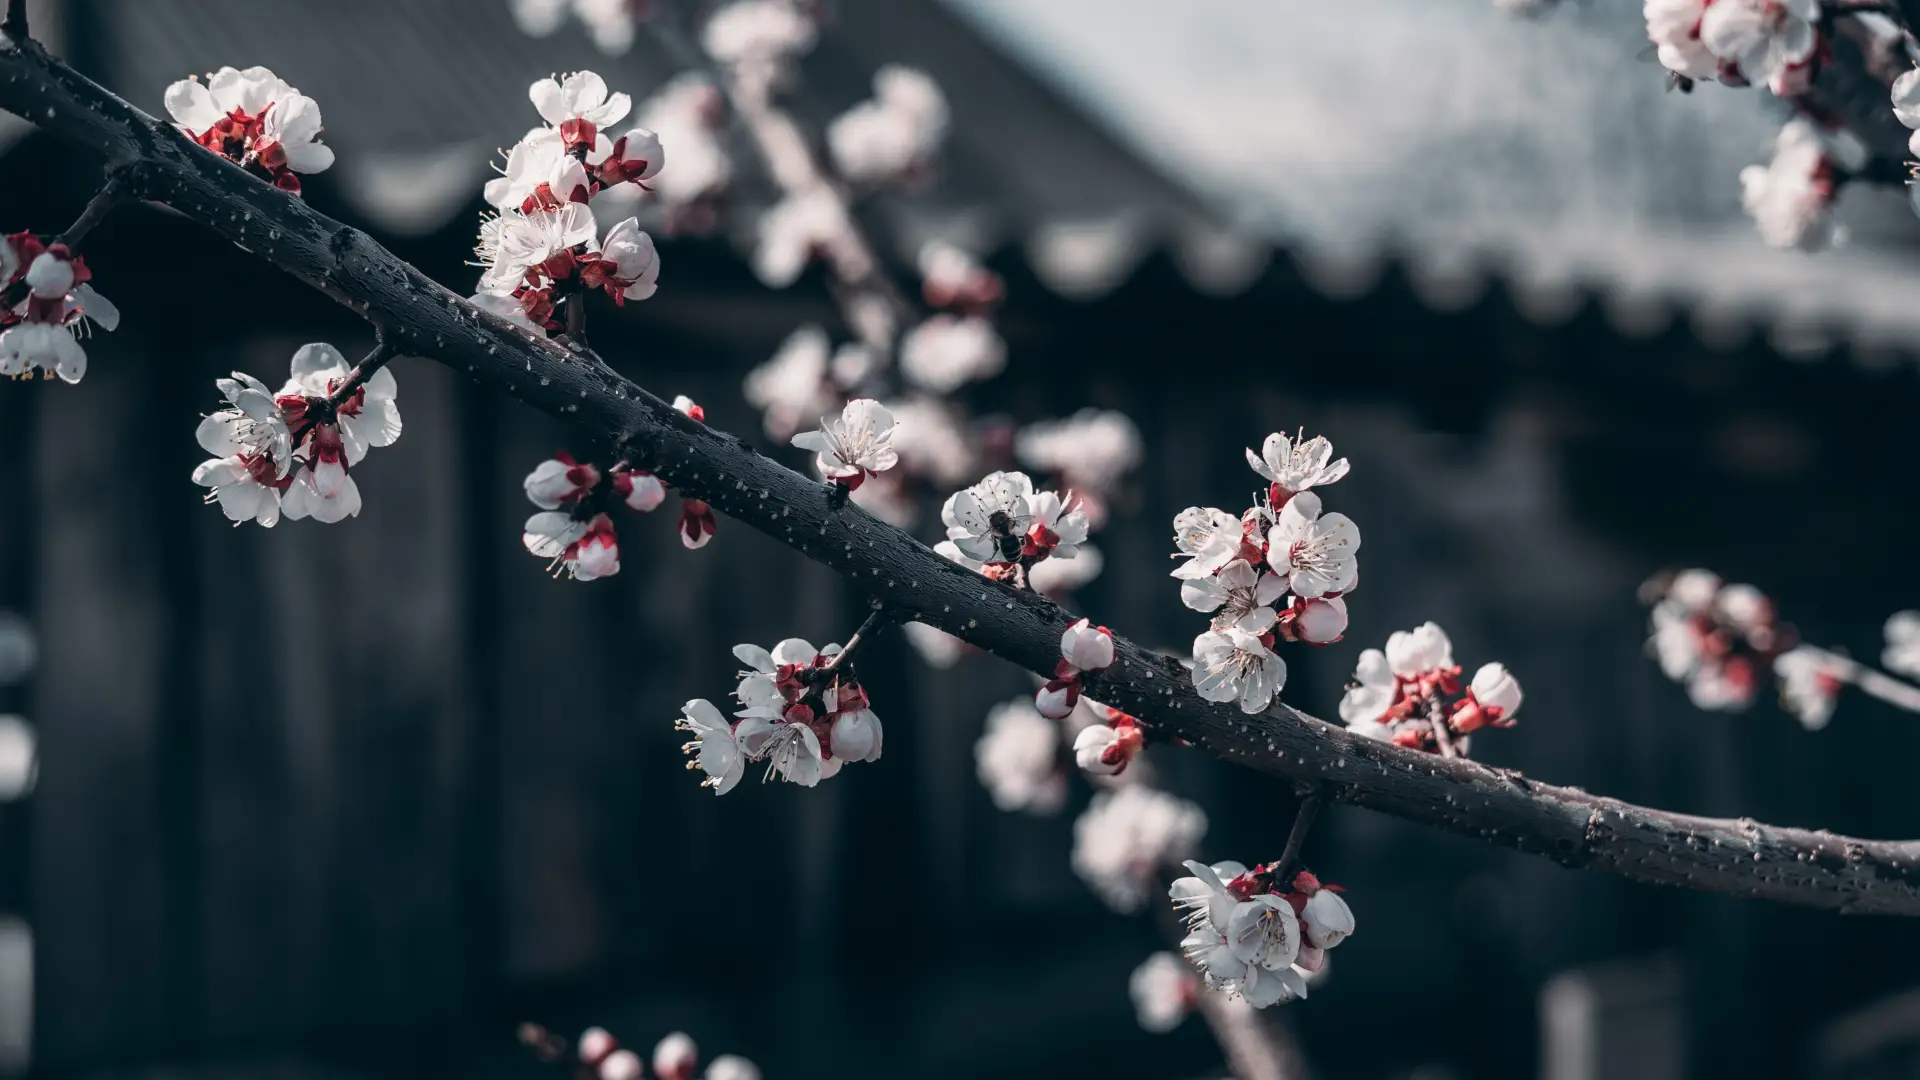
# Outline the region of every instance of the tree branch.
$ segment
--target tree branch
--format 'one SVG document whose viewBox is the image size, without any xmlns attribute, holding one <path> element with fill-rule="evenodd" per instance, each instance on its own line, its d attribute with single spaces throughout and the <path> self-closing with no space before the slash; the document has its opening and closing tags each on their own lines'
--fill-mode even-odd
<svg viewBox="0 0 1920 1080">
<path fill-rule="evenodd" d="M 27 12 L 27 0 L 7 0 L 7 7 L 4 22 L 0 22 L 0 32 L 13 41 L 17 42 L 26 40 L 29 35 Z"/>
<path fill-rule="evenodd" d="M 692 421 L 583 350 L 563 346 L 481 312 L 368 238 L 192 143 L 173 128 L 107 92 L 31 43 L 0 42 L 0 106 L 119 165 L 142 164 L 131 180 L 139 195 L 167 205 L 386 328 L 397 351 L 430 357 L 569 423 L 651 467 L 664 480 L 857 582 L 861 590 L 906 617 L 917 618 L 1038 674 L 1054 670 L 1062 632 L 1075 618 L 1048 599 L 983 579 L 856 507 L 829 508 L 818 483 L 755 452 L 745 440 Z M 1674 814 L 1532 781 L 1462 759 L 1447 760 L 1363 739 L 1282 704 L 1257 717 L 1199 699 L 1181 665 L 1115 635 L 1116 662 L 1086 680 L 1088 693 L 1214 755 L 1298 783 L 1319 784 L 1325 796 L 1582 868 L 1609 872 L 1639 881 L 1763 898 L 1840 911 L 1920 915 L 1920 842 L 1862 841 L 1815 831 Z"/>
</svg>

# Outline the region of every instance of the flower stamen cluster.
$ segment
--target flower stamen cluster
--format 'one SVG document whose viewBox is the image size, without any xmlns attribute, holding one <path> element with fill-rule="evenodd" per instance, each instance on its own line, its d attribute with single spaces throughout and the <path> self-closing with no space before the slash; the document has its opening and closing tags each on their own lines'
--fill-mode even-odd
<svg viewBox="0 0 1920 1080">
<path fill-rule="evenodd" d="M 1478 669 L 1470 682 L 1462 683 L 1462 669 L 1453 661 L 1450 639 L 1438 625 L 1428 621 L 1412 631 L 1395 632 L 1388 639 L 1386 650 L 1368 649 L 1360 655 L 1354 679 L 1340 703 L 1340 715 L 1353 732 L 1410 749 L 1453 755 L 1467 753 L 1469 735 L 1485 727 L 1512 727 L 1523 696 L 1517 680 L 1499 663 L 1488 663 Z"/>
</svg>

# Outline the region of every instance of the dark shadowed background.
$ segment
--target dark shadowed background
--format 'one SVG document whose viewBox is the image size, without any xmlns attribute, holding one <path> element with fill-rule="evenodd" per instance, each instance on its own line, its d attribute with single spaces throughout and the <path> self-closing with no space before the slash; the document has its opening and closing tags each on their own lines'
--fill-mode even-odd
<svg viewBox="0 0 1920 1080">
<path fill-rule="evenodd" d="M 672 1028 L 758 1061 L 769 1078 L 1217 1076 L 1219 1056 L 1198 1019 L 1157 1038 L 1134 1025 L 1125 977 L 1160 941 L 1149 921 L 1108 914 L 1068 869 L 1073 812 L 1045 821 L 995 812 L 973 775 L 972 746 L 990 705 L 1032 692 L 1028 676 L 987 656 L 929 671 L 896 636 L 862 668 L 887 729 L 886 758 L 813 790 L 749 784 L 717 801 L 684 772 L 671 723 L 682 701 L 731 689 L 734 642 L 845 638 L 863 602 L 836 577 L 731 521 L 705 551 L 683 551 L 666 516 L 622 521 L 622 573 L 593 584 L 553 583 L 519 546 L 523 474 L 568 441 L 559 425 L 419 359 L 396 363 L 405 436 L 357 470 L 366 510 L 345 525 L 236 529 L 196 499 L 193 423 L 234 368 L 276 384 L 299 343 L 327 339 L 353 356 L 372 336 L 342 308 L 161 211 L 130 210 L 97 230 L 86 256 L 125 323 L 92 343 L 85 382 L 0 384 L 0 604 L 32 621 L 41 666 L 0 700 L 39 727 L 39 785 L 0 815 L 0 898 L 32 952 L 0 951 L 0 1033 L 31 1016 L 31 1069 L 46 1076 L 538 1076 L 511 1038 L 515 1021 L 604 1026 L 644 1047 Z M 1359 650 L 1430 617 L 1448 628 L 1462 663 L 1503 660 L 1527 686 L 1522 726 L 1475 742 L 1485 761 L 1638 802 L 1879 837 L 1920 836 L 1912 776 L 1920 719 L 1850 696 L 1829 731 L 1809 734 L 1768 702 L 1743 717 L 1700 714 L 1644 657 L 1636 584 L 1658 568 L 1699 564 L 1767 588 L 1810 639 L 1874 657 L 1886 614 L 1920 604 L 1910 340 L 1855 351 L 1845 318 L 1820 324 L 1831 349 L 1777 353 L 1766 312 L 1717 318 L 1703 343 L 1684 304 L 1623 310 L 1607 280 L 1582 282 L 1546 312 L 1521 279 L 1436 286 L 1429 264 L 1387 250 L 1352 273 L 1293 252 L 1177 183 L 946 7 L 926 0 L 841 0 L 794 108 L 816 124 L 859 96 L 880 62 L 926 66 L 954 102 L 948 169 L 932 190 L 871 206 L 871 224 L 904 253 L 931 229 L 964 220 L 1007 285 L 1008 373 L 966 394 L 973 409 L 1027 421 L 1095 405 L 1127 412 L 1147 450 L 1100 542 L 1109 568 L 1078 603 L 1141 641 L 1181 648 L 1199 628 L 1166 575 L 1171 515 L 1194 502 L 1234 507 L 1252 488 L 1240 451 L 1276 429 L 1326 433 L 1355 469 L 1328 497 L 1367 537 L 1348 641 L 1289 657 L 1288 701 L 1329 716 Z M 1325 987 L 1284 1014 L 1322 1078 L 1920 1077 L 1920 927 L 1631 885 L 1338 807 L 1312 836 L 1309 861 L 1348 888 L 1361 928 Z M 591 66 L 640 99 L 672 73 L 645 38 L 628 58 L 601 59 L 575 30 L 538 43 L 517 37 L 500 0 L 78 0 L 61 8 L 60 51 L 150 111 L 168 80 L 225 63 L 265 63 L 321 101 L 342 165 L 308 185 L 308 197 L 463 291 L 486 156 L 530 123 L 522 88 L 546 72 Z M 701 400 L 712 424 L 760 438 L 738 384 L 800 321 L 838 322 L 818 271 L 783 293 L 760 287 L 731 244 L 666 240 L 659 296 L 595 318 L 595 343 L 619 370 L 657 393 Z M 1282 785 L 1190 752 L 1153 751 L 1169 787 L 1208 809 L 1207 856 L 1258 859 L 1280 846 L 1293 804 Z M 57 231 L 87 199 L 98 170 L 31 136 L 0 159 L 0 228 Z"/>
</svg>

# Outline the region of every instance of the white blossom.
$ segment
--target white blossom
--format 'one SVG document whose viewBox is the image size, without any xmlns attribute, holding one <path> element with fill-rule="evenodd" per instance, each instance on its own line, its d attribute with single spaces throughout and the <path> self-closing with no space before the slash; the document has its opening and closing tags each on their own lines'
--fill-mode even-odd
<svg viewBox="0 0 1920 1080">
<path fill-rule="evenodd" d="M 1176 1028 L 1192 1009 L 1197 991 L 1195 974 L 1180 957 L 1168 952 L 1156 952 L 1136 968 L 1129 978 L 1129 991 L 1140 1027 L 1151 1033 L 1166 1033 Z"/>
<path fill-rule="evenodd" d="M 1895 116 L 1901 123 L 1910 128 L 1920 129 L 1920 68 L 1914 68 L 1900 74 L 1891 85 L 1892 110 Z M 1910 137 L 1909 153 L 1920 158 L 1920 130 Z"/>
<path fill-rule="evenodd" d="M 1394 674 L 1407 679 L 1452 668 L 1454 664 L 1450 638 L 1437 624 L 1429 621 L 1410 631 L 1397 631 L 1389 636 L 1385 656 Z"/>
<path fill-rule="evenodd" d="M 1298 918 L 1290 904 L 1280 896 L 1262 893 L 1235 905 L 1225 929 L 1229 948 L 1235 957 L 1249 964 L 1256 964 L 1270 972 L 1290 967 L 1300 950 L 1301 932 Z"/>
<path fill-rule="evenodd" d="M 1398 678 L 1385 653 L 1378 649 L 1366 649 L 1359 655 L 1355 672 L 1355 684 L 1347 689 L 1339 704 L 1339 716 L 1350 728 L 1370 738 L 1386 739 L 1390 733 L 1383 731 L 1382 719 L 1396 702 L 1398 694 Z"/>
<path fill-rule="evenodd" d="M 512 0 L 511 11 L 520 30 L 532 37 L 545 37 L 556 31 L 570 11 L 585 25 L 597 48 L 609 56 L 622 55 L 630 49 L 635 37 L 635 24 L 640 6 L 635 0 Z"/>
<path fill-rule="evenodd" d="M 1344 458 L 1333 460 L 1331 442 L 1322 436 L 1295 441 L 1276 431 L 1265 438 L 1260 454 L 1247 448 L 1246 459 L 1255 472 L 1286 492 L 1298 494 L 1317 486 L 1335 483 L 1349 472 L 1349 461 Z"/>
<path fill-rule="evenodd" d="M 196 441 L 213 457 L 195 468 L 193 482 L 211 489 L 205 500 L 219 503 L 225 516 L 236 523 L 252 520 L 265 527 L 274 527 L 281 515 L 280 481 L 288 475 L 292 457 L 290 431 L 269 389 L 254 377 L 236 371 L 231 378 L 216 381 L 229 406 L 205 417 L 196 430 Z"/>
<path fill-rule="evenodd" d="M 757 227 L 758 241 L 752 263 L 756 276 L 771 288 L 784 288 L 793 284 L 816 256 L 828 250 L 851 229 L 844 206 L 832 189 L 822 185 L 815 185 L 787 195 L 760 216 Z"/>
<path fill-rule="evenodd" d="M 1356 923 L 1351 909 L 1337 892 L 1327 888 L 1319 888 L 1308 898 L 1303 914 L 1306 935 L 1310 944 L 1321 949 L 1333 949 L 1354 932 Z"/>
<path fill-rule="evenodd" d="M 1268 649 L 1256 635 L 1231 627 L 1225 630 L 1211 630 L 1198 636 L 1193 645 L 1193 685 L 1202 698 L 1216 702 L 1235 702 L 1244 713 L 1263 712 L 1285 684 L 1286 668 L 1284 660 Z"/>
<path fill-rule="evenodd" d="M 602 288 L 619 303 L 650 298 L 656 291 L 660 268 L 657 250 L 651 236 L 640 228 L 636 218 L 629 217 L 610 227 L 601 243 L 597 256 L 582 277 L 589 288 Z"/>
<path fill-rule="evenodd" d="M 1071 560 L 1077 557 L 1078 548 L 1086 539 L 1090 530 L 1090 524 L 1085 513 L 1077 508 L 1069 509 L 1065 500 L 1054 491 L 1038 491 L 1028 498 L 1030 521 L 1027 544 L 1022 553 L 1026 557 L 1042 556 L 1053 559 Z"/>
<path fill-rule="evenodd" d="M 523 488 L 530 502 L 543 509 L 555 510 L 568 503 L 576 502 L 590 492 L 601 481 L 601 473 L 594 465 L 578 463 L 569 455 L 562 453 L 556 457 L 542 462 L 523 479 Z"/>
<path fill-rule="evenodd" d="M 1077 874 L 1110 906 L 1123 912 L 1137 911 L 1153 887 L 1156 871 L 1188 857 L 1207 830 L 1206 815 L 1198 806 L 1169 794 L 1143 786 L 1135 785 L 1096 794 L 1087 809 L 1075 822 L 1072 864 Z"/>
<path fill-rule="evenodd" d="M 478 292 L 468 297 L 468 303 L 491 315 L 502 319 L 515 326 L 529 331 L 542 332 L 542 328 L 533 323 L 519 299 L 507 293 Z"/>
<path fill-rule="evenodd" d="M 1522 691 L 1517 681 L 1505 667 L 1498 663 L 1486 663 L 1478 669 L 1470 682 L 1469 691 L 1482 709 L 1492 713 L 1496 710 L 1498 719 L 1510 719 L 1520 706 L 1523 699 Z"/>
<path fill-rule="evenodd" d="M 567 74 L 559 80 L 551 77 L 536 81 L 529 87 L 529 98 L 542 119 L 557 130 L 572 121 L 584 121 L 597 131 L 619 122 L 630 113 L 632 105 L 630 97 L 624 93 L 611 93 L 603 79 L 591 70 Z"/>
<path fill-rule="evenodd" d="M 613 1051 L 601 1060 L 595 1072 L 597 1080 L 643 1080 L 644 1068 L 641 1060 L 636 1053 L 629 1049 L 620 1048 Z"/>
<path fill-rule="evenodd" d="M 1174 518 L 1176 557 L 1187 557 L 1188 561 L 1172 570 L 1172 577 L 1184 580 L 1198 579 L 1214 573 L 1239 557 L 1244 538 L 1244 529 L 1240 519 L 1216 508 L 1204 507 L 1188 507 Z"/>
<path fill-rule="evenodd" d="M 0 333 L 0 376 L 24 376 L 36 370 L 69 383 L 79 383 L 87 370 L 88 356 L 77 339 L 87 334 L 92 323 L 110 331 L 118 327 L 119 310 L 90 286 L 83 283 L 53 303 L 53 298 L 23 301 L 17 310 L 25 319 Z"/>
<path fill-rule="evenodd" d="M 817 32 L 816 25 L 789 0 L 735 0 L 714 13 L 703 27 L 701 41 L 707 53 L 722 64 L 771 64 L 804 53 L 813 47 Z"/>
<path fill-rule="evenodd" d="M 1191 610 L 1215 613 L 1212 623 L 1214 630 L 1236 628 L 1254 635 L 1263 634 L 1272 628 L 1277 618 L 1273 605 L 1286 593 L 1285 580 L 1269 571 L 1255 571 L 1245 560 L 1237 559 L 1223 566 L 1216 575 L 1182 581 L 1181 599 Z"/>
<path fill-rule="evenodd" d="M 591 210 L 584 204 L 569 203 L 555 210 L 537 209 L 529 213 L 516 208 L 507 209 L 483 222 L 476 251 L 479 265 L 484 268 L 480 283 L 482 292 L 509 293 L 527 280 L 529 274 L 556 256 L 579 246 L 593 244 L 597 236 L 597 227 Z"/>
<path fill-rule="evenodd" d="M 298 182 L 281 179 L 284 172 L 311 174 L 326 170 L 334 161 L 333 150 L 317 140 L 322 128 L 320 106 L 262 66 L 239 70 L 227 66 L 210 75 L 205 85 L 192 78 L 175 82 L 165 92 L 164 103 L 174 121 L 205 147 L 243 164 L 258 164 L 275 175 L 276 182 L 298 192 Z"/>
<path fill-rule="evenodd" d="M 730 184 L 732 176 L 732 158 L 725 144 L 718 138 L 716 130 L 723 110 L 721 95 L 700 72 L 687 72 L 673 79 L 641 106 L 640 124 L 673 148 L 673 167 L 650 179 L 650 187 L 658 199 L 670 208 L 685 208 L 716 195 Z"/>
<path fill-rule="evenodd" d="M 1302 492 L 1287 502 L 1268 534 L 1268 564 L 1287 581 L 1289 591 L 1301 597 L 1312 598 L 1349 591 L 1357 581 L 1357 553 L 1361 540 L 1357 526 L 1342 513 L 1322 514 L 1320 498 L 1310 492 Z"/>
<path fill-rule="evenodd" d="M 947 131 L 948 105 L 937 84 L 923 72 L 891 63 L 881 68 L 874 78 L 875 97 L 854 106 L 829 124 L 826 133 L 828 149 L 840 175 L 857 184 L 876 184 L 896 181 L 922 167 L 936 153 Z"/>
<path fill-rule="evenodd" d="M 1716 57 L 1735 63 L 1749 81 L 1773 85 L 1777 93 L 1788 68 L 1808 62 L 1819 44 L 1815 24 L 1820 19 L 1820 0 L 1715 0 L 1700 17 L 1699 32 L 1700 42 Z"/>
<path fill-rule="evenodd" d="M 976 774 L 997 808 L 1003 811 L 1022 811 L 1047 816 L 1060 810 L 1068 793 L 1066 778 L 1056 763 L 1060 740 L 1058 725 L 1042 716 L 1023 699 L 997 705 L 988 713 L 983 733 L 974 746 Z"/>
<path fill-rule="evenodd" d="M 993 377 L 1005 369 L 1006 347 L 991 321 L 983 317 L 937 314 L 920 323 L 905 335 L 899 346 L 899 364 L 902 375 L 912 384 L 935 394 L 949 394 L 969 383 Z"/>
<path fill-rule="evenodd" d="M 1325 598 L 1298 598 L 1289 606 L 1287 630 L 1291 639 L 1319 645 L 1335 642 L 1343 636 L 1349 621 L 1346 600 L 1340 597 Z"/>
<path fill-rule="evenodd" d="M 1884 628 L 1885 647 L 1882 654 L 1882 662 L 1889 670 L 1911 677 L 1920 677 L 1920 611 L 1907 610 L 1895 613 L 1886 622 Z"/>
<path fill-rule="evenodd" d="M 1074 739 L 1073 748 L 1076 763 L 1081 770 L 1091 775 L 1114 776 L 1122 774 L 1143 749 L 1143 736 L 1138 724 L 1127 718 L 1112 725 L 1097 722 L 1081 729 Z"/>
<path fill-rule="evenodd" d="M 616 535 L 609 517 L 603 512 L 583 521 L 564 511 L 544 511 L 530 516 L 523 529 L 523 546 L 534 556 L 549 559 L 549 568 L 556 576 L 563 572 L 575 580 L 590 581 L 617 573 L 620 568 Z"/>
<path fill-rule="evenodd" d="M 825 330 L 809 324 L 791 332 L 774 356 L 748 373 L 743 384 L 743 395 L 748 403 L 763 413 L 763 425 L 768 437 L 784 441 L 793 437 L 808 422 L 841 404 L 830 377 L 831 344 Z"/>
<path fill-rule="evenodd" d="M 1797 118 L 1784 125 L 1775 143 L 1772 159 L 1765 165 L 1749 165 L 1740 172 L 1743 207 L 1754 220 L 1764 241 L 1772 247 L 1813 251 L 1832 245 L 1843 238 L 1830 213 L 1835 193 L 1835 164 L 1826 139 L 1811 122 Z M 1734 0 L 1721 0 L 1716 9 Z"/>
<path fill-rule="evenodd" d="M 936 239 L 923 245 L 916 259 L 921 276 L 923 297 L 931 307 L 977 310 L 992 306 L 1004 297 L 1004 285 L 999 276 L 982 265 L 973 255 L 949 242 Z"/>
<path fill-rule="evenodd" d="M 712 703 L 703 699 L 693 699 L 684 704 L 682 718 L 675 722 L 675 729 L 690 733 L 694 737 L 682 747 L 683 752 L 693 756 L 688 768 L 697 768 L 707 775 L 701 786 L 711 788 L 718 795 L 725 795 L 738 783 L 744 773 L 745 756 L 735 737 L 732 725 Z"/>
<path fill-rule="evenodd" d="M 1208 865 L 1189 860 L 1183 863 L 1190 875 L 1174 879 L 1168 891 L 1176 911 L 1182 912 L 1187 925 L 1192 928 L 1209 925 L 1224 929 L 1238 900 L 1228 888 L 1229 883 L 1247 873 L 1248 869 L 1244 864 L 1234 861 L 1224 861 Z"/>
<path fill-rule="evenodd" d="M 1830 722 L 1843 684 L 1840 667 L 1821 650 L 1804 646 L 1787 650 L 1775 659 L 1774 670 L 1778 679 L 1782 706 L 1797 718 L 1805 729 L 1817 732 Z"/>
<path fill-rule="evenodd" d="M 1720 62 L 1701 41 L 1700 26 L 1710 0 L 1645 0 L 1643 11 L 1649 39 L 1656 48 L 1660 63 L 1674 73 L 1692 79 L 1705 79 L 1717 76 Z"/>
<path fill-rule="evenodd" d="M 483 191 L 486 202 L 499 209 L 524 208 L 528 200 L 537 198 L 541 188 L 545 187 L 553 203 L 588 202 L 592 186 L 587 166 L 607 156 L 604 148 L 589 153 L 585 163 L 570 152 L 558 130 L 546 126 L 531 130 L 509 150 L 501 176 L 486 182 Z"/>
<path fill-rule="evenodd" d="M 993 472 L 976 484 L 949 497 L 943 507 L 942 516 L 949 537 L 960 553 L 981 562 L 1009 562 L 1017 559 L 1031 523 L 1031 497 L 1034 492 L 1030 478 L 1020 472 Z"/>
<path fill-rule="evenodd" d="M 891 442 L 896 423 L 891 413 L 876 400 L 860 398 L 847 402 L 838 418 L 821 418 L 821 429 L 792 436 L 791 445 L 816 453 L 815 465 L 824 478 L 856 486 L 865 478 L 891 469 L 899 460 Z"/>
<path fill-rule="evenodd" d="M 1015 454 L 1030 468 L 1055 475 L 1063 485 L 1104 493 L 1116 489 L 1121 479 L 1141 462 L 1143 454 L 1139 430 L 1124 413 L 1087 408 L 1066 419 L 1040 421 L 1020 429 L 1015 438 Z"/>
<path fill-rule="evenodd" d="M 1115 650 L 1114 640 L 1110 631 L 1105 626 L 1095 626 L 1085 617 L 1068 626 L 1061 639 L 1061 653 L 1064 661 L 1078 671 L 1087 672 L 1103 670 L 1114 662 Z"/>
</svg>

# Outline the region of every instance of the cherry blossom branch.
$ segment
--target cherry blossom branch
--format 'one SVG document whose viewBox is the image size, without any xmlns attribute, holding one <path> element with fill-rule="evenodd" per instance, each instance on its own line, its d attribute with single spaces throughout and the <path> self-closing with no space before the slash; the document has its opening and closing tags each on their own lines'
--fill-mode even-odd
<svg viewBox="0 0 1920 1080">
<path fill-rule="evenodd" d="M 854 505 L 829 509 L 816 482 L 759 454 L 744 439 L 691 420 L 590 354 L 521 330 L 472 306 L 369 238 L 191 142 L 183 134 L 105 90 L 29 41 L 0 43 L 0 106 L 118 165 L 143 165 L 132 177 L 138 196 L 165 204 L 387 329 L 397 350 L 434 359 L 650 464 L 663 480 L 836 571 L 897 612 L 936 627 L 1038 674 L 1055 671 L 1063 632 L 1075 618 L 1044 597 L 985 580 Z M 1846 912 L 1920 915 L 1920 842 L 1859 840 L 1817 831 L 1671 813 L 1537 782 L 1464 759 L 1444 759 L 1365 739 L 1281 704 L 1257 716 L 1202 700 L 1179 663 L 1114 634 L 1115 663 L 1085 677 L 1089 694 L 1222 758 L 1293 782 L 1321 785 L 1324 796 L 1578 867 L 1657 884 L 1756 897 Z"/>
<path fill-rule="evenodd" d="M 1426 708 L 1426 715 L 1440 753 L 1444 758 L 1458 758 L 1460 754 L 1452 739 L 1451 733 L 1438 701 L 1429 701 Z"/>
<path fill-rule="evenodd" d="M 1801 646 L 1802 649 L 1816 655 L 1821 670 L 1837 679 L 1850 684 L 1881 701 L 1911 712 L 1920 712 L 1920 688 L 1838 652 L 1813 646 Z"/>
<path fill-rule="evenodd" d="M 847 326 L 863 343 L 890 356 L 901 327 L 914 318 L 915 310 L 890 279 L 873 243 L 858 224 L 847 189 L 832 178 L 799 125 L 774 102 L 774 88 L 768 80 L 717 64 L 692 40 L 670 4 L 647 23 L 665 47 L 683 62 L 704 72 L 728 101 L 729 111 L 747 133 L 770 178 L 786 197 L 826 192 L 837 204 L 838 233 L 823 246 L 835 283 L 832 291 Z"/>
</svg>

